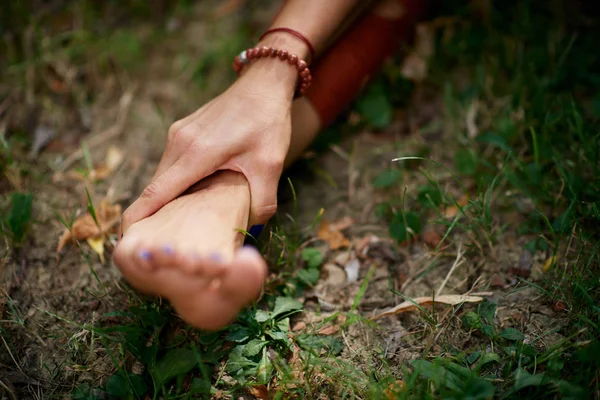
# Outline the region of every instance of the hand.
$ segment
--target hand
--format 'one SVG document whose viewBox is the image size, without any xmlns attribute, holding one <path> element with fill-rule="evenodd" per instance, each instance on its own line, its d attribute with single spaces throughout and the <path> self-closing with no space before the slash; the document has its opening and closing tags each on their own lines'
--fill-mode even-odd
<svg viewBox="0 0 600 400">
<path fill-rule="evenodd" d="M 297 76 L 296 69 L 277 60 L 261 59 L 246 67 L 244 74 L 226 91 L 191 115 L 173 124 L 169 130 L 166 148 L 153 179 L 140 196 L 124 213 L 122 221 L 122 233 L 134 223 L 151 215 L 180 195 L 192 185 L 218 170 L 228 169 L 243 173 L 249 181 L 251 198 L 250 225 L 263 224 L 275 213 L 277 206 L 277 186 L 290 143 L 291 129 L 291 107 Z"/>
</svg>

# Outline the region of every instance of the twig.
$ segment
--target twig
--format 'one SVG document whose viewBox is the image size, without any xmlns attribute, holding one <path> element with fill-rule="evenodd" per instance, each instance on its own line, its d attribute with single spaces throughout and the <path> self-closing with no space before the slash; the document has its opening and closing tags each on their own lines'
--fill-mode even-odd
<svg viewBox="0 0 600 400">
<path fill-rule="evenodd" d="M 10 396 L 13 400 L 17 400 L 17 398 L 14 392 L 5 384 L 0 379 L 0 387 L 4 389 Z"/>
<path fill-rule="evenodd" d="M 455 261 L 452 266 L 445 278 L 436 292 L 436 296 L 439 296 L 447 283 L 450 277 L 456 268 L 460 265 L 461 265 L 464 260 L 463 258 L 462 260 L 462 243 L 463 242 L 459 243 L 457 255 Z"/>
<path fill-rule="evenodd" d="M 6 341 L 3 336 L 4 335 L 0 335 L 0 340 L 1 338 L 7 350 L 10 357 L 20 372 L 27 376 L 19 364 L 16 360 L 11 351 Z"/>
<path fill-rule="evenodd" d="M 91 137 L 88 143 L 88 148 L 90 149 L 106 142 L 120 135 L 124 129 L 132 102 L 135 88 L 131 88 L 124 93 L 119 102 L 119 109 L 116 123 L 109 128 Z M 83 149 L 79 149 L 66 158 L 61 165 L 57 168 L 56 172 L 59 173 L 63 172 L 73 164 L 82 158 L 84 155 Z"/>
</svg>

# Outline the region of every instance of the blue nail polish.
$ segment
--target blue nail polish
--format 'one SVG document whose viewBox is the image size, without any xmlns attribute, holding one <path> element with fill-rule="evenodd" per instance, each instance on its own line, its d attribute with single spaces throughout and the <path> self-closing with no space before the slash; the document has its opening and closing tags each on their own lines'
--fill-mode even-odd
<svg viewBox="0 0 600 400">
<path fill-rule="evenodd" d="M 220 262 L 224 259 L 223 258 L 219 253 L 211 253 L 210 255 L 210 259 L 214 260 L 212 261 Z"/>
<path fill-rule="evenodd" d="M 142 250 L 141 252 L 140 250 L 139 256 L 143 259 L 147 261 L 151 259 L 152 257 L 150 251 L 146 250 Z"/>
<path fill-rule="evenodd" d="M 164 253 L 169 255 L 173 255 L 175 252 L 172 246 L 168 245 L 164 245 L 162 248 L 162 249 Z"/>
<path fill-rule="evenodd" d="M 254 225 L 249 229 L 248 233 L 254 237 L 256 239 L 259 237 L 264 227 L 264 225 Z"/>
</svg>

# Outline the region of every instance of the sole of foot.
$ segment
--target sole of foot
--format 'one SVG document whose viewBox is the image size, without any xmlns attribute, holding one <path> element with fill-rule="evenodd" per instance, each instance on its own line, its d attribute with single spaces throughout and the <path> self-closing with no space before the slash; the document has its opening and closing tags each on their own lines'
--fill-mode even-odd
<svg viewBox="0 0 600 400">
<path fill-rule="evenodd" d="M 166 297 L 185 321 L 201 329 L 214 330 L 221 328 L 234 320 L 240 310 L 259 295 L 267 272 L 266 262 L 255 248 L 243 245 L 244 235 L 241 231 L 247 229 L 249 215 L 250 197 L 248 182 L 242 174 L 230 171 L 220 171 L 201 182 L 151 216 L 131 226 L 119 242 L 114 253 L 114 261 L 130 284 L 141 292 Z"/>
</svg>

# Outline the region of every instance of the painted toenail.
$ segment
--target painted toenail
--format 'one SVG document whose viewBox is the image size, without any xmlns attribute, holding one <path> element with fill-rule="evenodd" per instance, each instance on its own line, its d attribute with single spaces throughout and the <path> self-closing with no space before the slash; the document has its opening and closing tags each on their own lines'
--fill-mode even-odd
<svg viewBox="0 0 600 400">
<path fill-rule="evenodd" d="M 152 257 L 151 252 L 147 250 L 142 250 L 141 252 L 140 250 L 139 256 L 143 259 L 147 261 L 149 261 Z"/>
<path fill-rule="evenodd" d="M 248 233 L 253 237 L 256 239 L 259 237 L 264 227 L 264 225 L 254 225 L 249 229 Z"/>
<path fill-rule="evenodd" d="M 168 245 L 166 245 L 162 247 L 162 249 L 164 253 L 169 255 L 173 255 L 175 252 L 172 246 Z"/>
</svg>

